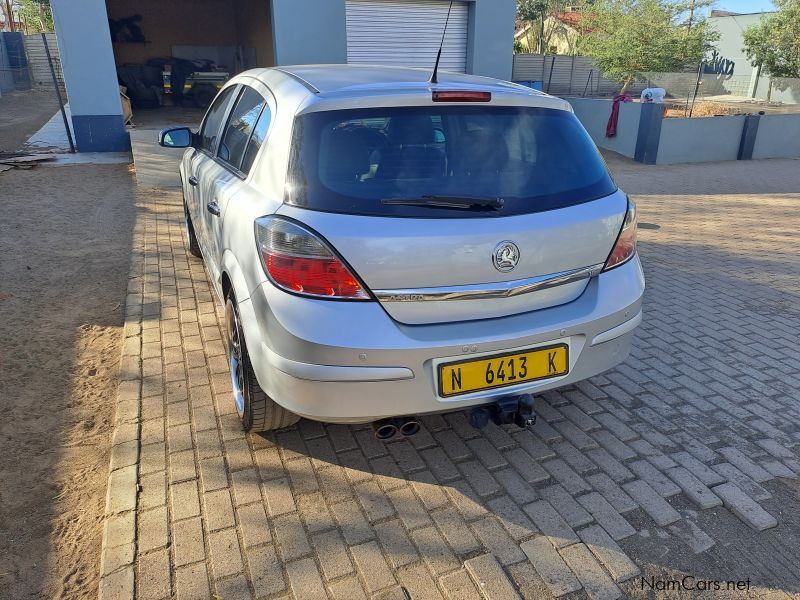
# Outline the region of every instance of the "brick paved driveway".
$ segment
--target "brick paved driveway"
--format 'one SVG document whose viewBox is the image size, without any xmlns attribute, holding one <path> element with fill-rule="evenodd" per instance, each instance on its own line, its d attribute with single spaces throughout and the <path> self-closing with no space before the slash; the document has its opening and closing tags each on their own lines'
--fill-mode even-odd
<svg viewBox="0 0 800 600">
<path fill-rule="evenodd" d="M 376 443 L 368 427 L 327 426 L 312 421 L 273 435 L 244 435 L 239 427 L 229 395 L 220 316 L 201 262 L 185 253 L 180 198 L 175 192 L 142 191 L 129 290 L 117 436 L 112 468 L 102 594 L 107 597 L 133 593 L 140 598 L 336 598 L 499 598 L 560 596 L 602 598 L 645 595 L 653 578 L 750 579 L 750 595 L 795 596 L 800 592 L 800 485 L 800 355 L 800 258 L 800 161 L 775 161 L 651 167 L 613 160 L 617 181 L 639 202 L 641 252 L 648 280 L 644 319 L 631 359 L 611 373 L 546 395 L 538 402 L 539 421 L 532 431 L 490 426 L 480 432 L 469 427 L 462 412 L 425 418 L 422 432 L 410 440 Z M 118 492 L 137 480 L 139 497 Z"/>
</svg>

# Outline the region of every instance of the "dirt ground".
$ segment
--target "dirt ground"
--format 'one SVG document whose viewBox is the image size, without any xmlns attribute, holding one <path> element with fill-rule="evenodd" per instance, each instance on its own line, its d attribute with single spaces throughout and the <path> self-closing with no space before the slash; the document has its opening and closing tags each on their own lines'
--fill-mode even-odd
<svg viewBox="0 0 800 600">
<path fill-rule="evenodd" d="M 2 95 L 0 99 L 0 151 L 16 151 L 53 116 L 58 109 L 58 104 L 53 90 L 41 90 L 17 91 Z"/>
<path fill-rule="evenodd" d="M 41 166 L 26 171 L 14 170 L 0 174 L 0 388 L 0 483 L 0 598 L 96 598 L 110 448 L 134 210 L 132 171 L 127 164 L 53 167 Z"/>
</svg>

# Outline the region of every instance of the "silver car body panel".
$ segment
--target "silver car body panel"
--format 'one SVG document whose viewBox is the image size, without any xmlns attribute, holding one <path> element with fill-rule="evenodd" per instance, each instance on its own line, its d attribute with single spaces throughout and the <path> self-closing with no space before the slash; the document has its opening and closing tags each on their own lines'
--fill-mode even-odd
<svg viewBox="0 0 800 600">
<path fill-rule="evenodd" d="M 363 422 L 386 416 L 439 412 L 484 403 L 500 395 L 530 391 L 537 392 L 578 381 L 611 368 L 626 357 L 634 330 L 640 320 L 644 279 L 638 257 L 609 272 L 595 274 L 596 265 L 605 260 L 621 224 L 627 204 L 623 193 L 564 209 L 503 218 L 458 220 L 462 240 L 443 229 L 442 220 L 349 216 L 302 209 L 283 204 L 293 123 L 299 113 L 346 108 L 430 105 L 432 89 L 476 89 L 492 91 L 492 104 L 538 106 L 571 111 L 567 102 L 517 85 L 490 79 L 440 72 L 440 83 L 432 87 L 424 70 L 339 65 L 250 70 L 230 80 L 225 86 L 247 84 L 263 94 L 273 115 L 268 137 L 247 176 L 233 173 L 208 154 L 188 148 L 180 165 L 184 193 L 213 286 L 220 298 L 230 289 L 239 304 L 245 339 L 259 383 L 276 402 L 299 415 L 326 421 Z M 339 302 L 295 296 L 276 288 L 264 273 L 253 235 L 254 220 L 270 213 L 289 216 L 322 233 L 373 291 L 423 290 L 433 298 L 400 302 L 381 294 L 381 302 Z M 435 368 L 441 362 L 546 344 L 565 339 L 570 347 L 570 372 L 566 377 L 444 399 L 437 396 Z M 503 274 L 491 265 L 491 249 L 501 240 L 513 240 L 521 247 L 520 265 Z M 583 268 L 591 269 L 589 276 L 521 293 L 505 292 Z M 440 298 L 462 287 L 499 292 L 501 297 Z M 440 247 L 434 258 L 416 255 L 417 239 Z M 221 207 L 221 216 L 209 215 L 205 205 L 214 198 Z M 206 180 L 195 188 L 186 182 L 198 170 Z M 559 244 L 558 252 L 550 250 L 560 238 L 579 243 Z M 455 275 L 460 268 L 469 273 L 469 279 Z M 446 261 L 450 269 L 437 268 L 436 261 Z"/>
</svg>

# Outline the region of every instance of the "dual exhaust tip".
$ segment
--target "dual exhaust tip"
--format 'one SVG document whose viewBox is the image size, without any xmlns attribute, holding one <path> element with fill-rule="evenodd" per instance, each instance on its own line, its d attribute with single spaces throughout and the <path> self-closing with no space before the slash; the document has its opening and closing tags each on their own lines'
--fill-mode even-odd
<svg viewBox="0 0 800 600">
<path fill-rule="evenodd" d="M 372 426 L 376 439 L 385 441 L 395 436 L 398 432 L 405 437 L 410 437 L 416 434 L 420 429 L 420 424 L 416 417 L 401 417 L 399 418 L 391 418 L 383 419 L 373 422 Z"/>
</svg>

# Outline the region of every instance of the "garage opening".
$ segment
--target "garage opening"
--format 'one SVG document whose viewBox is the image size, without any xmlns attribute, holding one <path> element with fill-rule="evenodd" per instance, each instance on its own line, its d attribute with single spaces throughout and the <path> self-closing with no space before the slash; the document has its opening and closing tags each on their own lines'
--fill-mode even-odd
<svg viewBox="0 0 800 600">
<path fill-rule="evenodd" d="M 444 0 L 346 0 L 347 58 L 349 64 L 374 64 L 426 68 L 432 68 L 438 51 L 450 3 Z M 453 2 L 441 57 L 440 69 L 462 73 L 466 72 L 466 65 L 469 13 L 467 2 Z"/>
<path fill-rule="evenodd" d="M 106 0 L 106 4 L 118 77 L 132 106 L 135 123 L 172 121 L 197 121 L 225 81 L 236 74 L 250 68 L 274 66 L 270 0 L 115 0 Z M 182 113 L 178 119 L 168 118 L 170 110 Z"/>
</svg>

